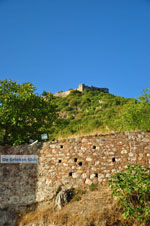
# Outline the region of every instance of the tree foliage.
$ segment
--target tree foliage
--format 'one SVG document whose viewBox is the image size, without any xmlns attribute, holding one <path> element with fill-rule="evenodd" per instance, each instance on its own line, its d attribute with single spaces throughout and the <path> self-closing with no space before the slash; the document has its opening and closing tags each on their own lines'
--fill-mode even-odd
<svg viewBox="0 0 150 226">
<path fill-rule="evenodd" d="M 126 225 L 134 225 L 131 223 L 135 222 L 137 226 L 139 225 L 142 226 L 150 225 L 150 168 L 138 165 L 129 165 L 125 171 L 123 172 L 119 172 L 112 176 L 112 178 L 110 181 L 110 185 L 113 191 L 113 195 L 117 196 L 119 203 L 119 204 L 123 211 L 123 217 L 125 220 Z"/>
<path fill-rule="evenodd" d="M 10 80 L 0 80 L 0 121 L 1 135 L 0 139 L 3 144 L 11 144 L 15 145 L 27 142 L 29 142 L 30 137 L 34 140 L 40 138 L 40 134 L 44 132 L 50 132 L 52 124 L 56 118 L 55 106 L 51 104 L 51 102 L 35 93 L 35 87 L 31 83 L 27 82 L 22 84 L 18 84 L 18 83 L 9 79 Z"/>
<path fill-rule="evenodd" d="M 121 127 L 127 130 L 133 130 L 137 129 L 144 130 L 150 130 L 150 98 L 149 89 L 144 89 L 143 91 L 143 95 L 138 98 L 137 100 L 135 99 L 133 99 L 127 103 L 124 107 L 124 111 L 123 111 L 120 119 Z"/>
</svg>

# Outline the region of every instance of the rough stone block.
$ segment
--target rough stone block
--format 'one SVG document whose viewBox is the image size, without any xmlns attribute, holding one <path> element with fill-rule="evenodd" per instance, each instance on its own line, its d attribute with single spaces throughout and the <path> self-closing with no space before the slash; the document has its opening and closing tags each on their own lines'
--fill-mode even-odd
<svg viewBox="0 0 150 226">
<path fill-rule="evenodd" d="M 127 154 L 127 150 L 123 149 L 121 152 L 121 154 Z"/>
<path fill-rule="evenodd" d="M 83 143 L 89 142 L 88 141 L 88 139 L 86 138 L 84 138 L 80 141 Z"/>
<path fill-rule="evenodd" d="M 86 160 L 86 161 L 91 162 L 92 160 L 92 158 L 91 157 L 87 157 Z"/>
<path fill-rule="evenodd" d="M 85 184 L 90 185 L 92 184 L 92 181 L 90 179 L 86 179 Z"/>
<path fill-rule="evenodd" d="M 90 179 L 94 179 L 95 178 L 95 174 L 91 174 L 90 177 Z"/>
<path fill-rule="evenodd" d="M 51 144 L 50 147 L 51 148 L 55 148 L 57 146 L 55 144 Z"/>
<path fill-rule="evenodd" d="M 86 178 L 87 176 L 84 172 L 81 176 L 82 178 Z"/>
<path fill-rule="evenodd" d="M 73 173 L 72 175 L 72 179 L 73 177 L 74 179 L 79 177 L 79 174 L 75 173 Z"/>
<path fill-rule="evenodd" d="M 100 163 L 101 162 L 97 161 L 95 162 L 95 166 L 99 165 Z"/>
</svg>

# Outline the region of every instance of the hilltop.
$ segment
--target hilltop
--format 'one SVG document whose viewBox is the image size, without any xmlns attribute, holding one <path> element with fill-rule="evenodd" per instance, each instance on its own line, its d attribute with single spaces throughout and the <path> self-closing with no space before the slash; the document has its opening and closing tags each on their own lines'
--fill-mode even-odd
<svg viewBox="0 0 150 226">
<path fill-rule="evenodd" d="M 64 97 L 58 96 L 59 97 L 53 96 L 52 101 L 56 106 L 56 110 L 59 116 L 57 121 L 55 123 L 53 130 L 53 135 L 51 135 L 51 139 L 57 138 L 62 138 L 66 137 L 97 133 L 108 133 L 114 131 L 119 131 L 134 130 L 143 129 L 144 123 L 141 126 L 139 116 L 144 117 L 146 121 L 149 113 L 149 109 L 142 112 L 144 108 L 139 101 L 133 98 L 126 98 L 103 92 L 100 90 L 95 90 L 85 89 L 83 93 L 77 90 L 72 90 L 68 95 Z"/>
<path fill-rule="evenodd" d="M 71 91 L 77 91 L 75 90 L 82 92 L 84 92 L 85 88 L 87 90 L 93 90 L 91 91 L 98 90 L 105 93 L 109 93 L 109 89 L 107 88 L 102 88 L 91 86 L 87 86 L 84 84 L 79 84 L 78 88 L 76 89 L 70 89 L 66 91 L 61 91 L 57 92 L 54 94 L 53 95 L 57 97 L 65 97 L 70 94 Z"/>
</svg>

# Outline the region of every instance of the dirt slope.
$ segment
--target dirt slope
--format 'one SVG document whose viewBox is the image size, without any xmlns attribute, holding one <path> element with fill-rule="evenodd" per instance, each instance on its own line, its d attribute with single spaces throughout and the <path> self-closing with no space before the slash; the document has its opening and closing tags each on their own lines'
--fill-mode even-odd
<svg viewBox="0 0 150 226">
<path fill-rule="evenodd" d="M 86 194 L 81 195 L 81 200 L 77 201 L 73 200 L 62 208 L 62 209 L 58 211 L 54 211 L 53 208 L 54 204 L 53 203 L 45 208 L 31 212 L 21 217 L 18 221 L 17 225 L 20 226 L 81 226 L 79 225 L 86 226 L 116 226 L 120 224 L 121 215 L 118 208 L 116 204 L 117 200 L 112 198 L 110 189 L 106 186 L 101 186 L 98 190 L 92 191 L 87 191 Z M 77 195 L 75 199 L 79 198 Z"/>
</svg>

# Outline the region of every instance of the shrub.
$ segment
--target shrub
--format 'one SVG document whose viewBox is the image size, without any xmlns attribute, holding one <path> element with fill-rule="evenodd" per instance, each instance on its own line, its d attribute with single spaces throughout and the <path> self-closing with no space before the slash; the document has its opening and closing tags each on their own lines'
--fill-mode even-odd
<svg viewBox="0 0 150 226">
<path fill-rule="evenodd" d="M 150 168 L 148 168 L 138 165 L 129 165 L 125 171 L 123 172 L 119 172 L 112 176 L 112 178 L 109 182 L 111 187 L 113 191 L 113 195 L 117 196 L 119 202 L 118 202 L 123 211 L 123 218 L 126 219 L 128 218 L 128 221 L 135 221 L 137 226 L 138 225 L 143 226 L 150 225 Z"/>
</svg>

